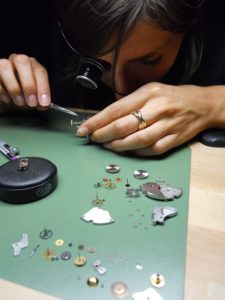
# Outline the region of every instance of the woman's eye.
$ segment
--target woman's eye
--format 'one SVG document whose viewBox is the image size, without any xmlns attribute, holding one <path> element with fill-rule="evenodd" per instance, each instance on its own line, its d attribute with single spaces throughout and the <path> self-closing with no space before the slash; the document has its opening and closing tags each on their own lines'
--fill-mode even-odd
<svg viewBox="0 0 225 300">
<path fill-rule="evenodd" d="M 152 59 L 148 59 L 142 60 L 141 59 L 140 64 L 145 65 L 155 65 L 159 63 L 160 63 L 161 59 L 162 61 L 162 56 Z"/>
</svg>

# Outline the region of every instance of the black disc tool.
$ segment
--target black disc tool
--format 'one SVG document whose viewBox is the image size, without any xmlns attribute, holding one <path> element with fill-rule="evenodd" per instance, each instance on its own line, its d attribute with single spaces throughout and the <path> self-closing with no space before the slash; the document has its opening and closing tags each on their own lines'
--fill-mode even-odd
<svg viewBox="0 0 225 300">
<path fill-rule="evenodd" d="M 19 204 L 28 203 L 36 201 L 45 197 L 51 193 L 56 189 L 58 183 L 57 172 L 57 167 L 50 161 L 46 159 L 37 157 L 26 157 L 22 158 L 19 158 L 15 160 L 12 160 L 0 166 L 0 200 L 6 202 L 10 203 Z"/>
</svg>

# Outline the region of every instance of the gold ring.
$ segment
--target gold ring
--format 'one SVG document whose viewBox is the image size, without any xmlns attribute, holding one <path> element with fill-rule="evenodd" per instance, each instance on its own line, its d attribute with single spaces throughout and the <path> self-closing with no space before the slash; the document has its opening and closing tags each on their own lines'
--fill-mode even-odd
<svg viewBox="0 0 225 300">
<path fill-rule="evenodd" d="M 147 127 L 146 121 L 143 119 L 142 114 L 140 110 L 136 111 L 132 111 L 134 112 L 130 113 L 138 119 L 138 130 L 141 130 Z"/>
</svg>

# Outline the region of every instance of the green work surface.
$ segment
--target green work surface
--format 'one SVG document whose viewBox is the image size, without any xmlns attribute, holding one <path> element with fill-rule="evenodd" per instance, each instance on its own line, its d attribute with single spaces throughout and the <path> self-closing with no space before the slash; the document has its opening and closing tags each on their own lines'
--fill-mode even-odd
<svg viewBox="0 0 225 300">
<path fill-rule="evenodd" d="M 166 300 L 183 300 L 188 210 L 190 166 L 190 149 L 185 147 L 160 158 L 138 158 L 121 155 L 102 149 L 101 146 L 86 143 L 85 139 L 79 138 L 74 135 L 74 129 L 70 127 L 70 119 L 67 115 L 51 113 L 45 118 L 45 113 L 32 115 L 19 113 L 0 117 L 0 138 L 6 141 L 10 145 L 17 146 L 21 152 L 21 156 L 33 156 L 47 158 L 57 166 L 59 183 L 58 187 L 52 194 L 41 200 L 30 204 L 14 205 L 0 202 L 0 220 L 1 224 L 0 241 L 0 277 L 44 292 L 65 299 L 85 300 L 90 299 L 106 300 L 115 299 L 111 292 L 112 283 L 123 281 L 128 286 L 128 295 L 123 299 L 132 299 L 132 293 L 143 291 L 151 287 L 150 276 L 155 273 L 164 275 L 166 282 L 165 287 L 155 289 Z M 142 194 L 139 198 L 128 198 L 125 193 L 126 189 L 125 185 L 127 178 L 132 187 L 137 187 L 144 182 L 155 181 L 160 178 L 164 179 L 170 185 L 183 188 L 183 195 L 178 199 L 172 201 L 164 202 L 150 199 Z M 115 222 L 107 225 L 96 225 L 83 221 L 80 217 L 92 208 L 92 200 L 96 198 L 97 190 L 99 199 L 105 199 L 104 204 L 101 208 L 108 211 Z M 165 221 L 164 225 L 153 226 L 151 218 L 153 205 L 171 206 L 178 209 L 178 215 Z M 42 253 L 48 248 L 53 249 L 58 255 L 67 250 L 72 252 L 72 259 L 65 261 L 61 260 L 53 261 L 43 260 Z M 20 240 L 23 233 L 27 233 L 29 238 L 29 246 L 21 251 L 20 256 L 14 257 L 11 244 Z M 102 182 L 105 177 L 111 178 L 113 183 L 117 177 L 123 178 L 123 182 L 117 182 L 114 190 L 108 190 L 104 187 L 96 190 L 94 186 L 97 182 Z M 150 174 L 149 179 L 139 180 L 133 177 L 133 171 L 138 169 L 147 170 Z M 93 269 L 92 265 L 97 259 L 101 260 L 102 264 L 107 270 L 106 275 L 100 275 Z M 109 164 L 118 164 L 121 168 L 120 174 L 106 174 L 105 167 Z M 53 230 L 53 236 L 49 239 L 43 240 L 38 236 L 44 227 Z M 87 257 L 87 263 L 81 267 L 74 266 L 73 259 L 79 255 Z M 96 276 L 99 280 L 98 287 L 89 287 L 86 280 L 91 276 Z M 34 256 L 30 257 L 33 248 L 37 243 L 41 244 Z M 64 239 L 64 245 L 60 247 L 55 245 L 56 239 Z M 7 158 L 0 154 L 0 165 L 7 162 Z M 97 250 L 93 253 L 87 252 L 89 247 L 93 247 Z M 80 244 L 85 245 L 84 249 L 77 252 Z M 143 270 L 138 270 L 137 264 L 143 265 Z"/>
</svg>

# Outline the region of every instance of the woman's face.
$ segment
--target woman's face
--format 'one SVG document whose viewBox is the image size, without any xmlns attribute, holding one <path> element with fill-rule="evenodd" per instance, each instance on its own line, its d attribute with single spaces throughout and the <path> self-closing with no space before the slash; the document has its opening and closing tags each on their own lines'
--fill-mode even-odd
<svg viewBox="0 0 225 300">
<path fill-rule="evenodd" d="M 121 46 L 115 72 L 114 82 L 116 91 L 123 94 L 128 94 L 145 84 L 149 82 L 158 81 L 163 78 L 175 62 L 183 38 L 183 34 L 177 34 L 166 31 L 155 25 L 151 25 L 147 22 L 143 22 L 138 24 L 134 27 L 126 41 Z M 112 68 L 103 74 L 102 81 L 108 86 L 112 87 Z M 97 59 L 113 64 L 113 52 L 103 56 L 97 58 Z M 112 38 L 106 48 L 108 48 L 113 41 Z M 122 96 L 116 95 L 117 99 Z"/>
</svg>

